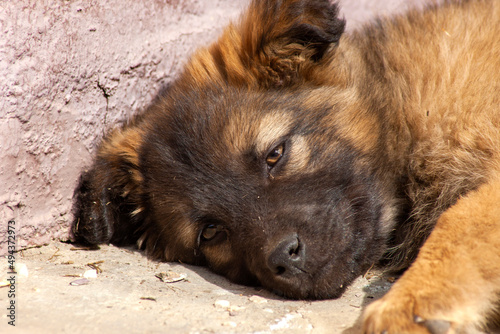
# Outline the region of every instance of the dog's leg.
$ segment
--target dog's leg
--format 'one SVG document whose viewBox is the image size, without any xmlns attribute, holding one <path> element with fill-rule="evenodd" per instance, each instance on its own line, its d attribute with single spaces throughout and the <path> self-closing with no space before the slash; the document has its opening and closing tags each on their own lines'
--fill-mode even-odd
<svg viewBox="0 0 500 334">
<path fill-rule="evenodd" d="M 144 208 L 142 204 L 141 191 L 142 176 L 139 170 L 139 163 L 138 150 L 142 140 L 142 131 L 138 128 L 131 125 L 122 129 L 116 130 L 108 135 L 99 149 L 93 167 L 82 174 L 79 185 L 75 191 L 74 218 L 72 230 L 76 242 L 91 244 L 97 244 L 110 242 L 127 244 L 135 242 L 140 232 L 138 229 L 142 220 Z"/>
<path fill-rule="evenodd" d="M 469 333 L 477 326 L 485 323 L 499 299 L 500 285 L 500 178 L 482 186 L 477 190 L 460 199 L 440 217 L 434 230 L 422 248 L 415 262 L 382 299 L 368 306 L 364 314 L 363 333 Z"/>
</svg>

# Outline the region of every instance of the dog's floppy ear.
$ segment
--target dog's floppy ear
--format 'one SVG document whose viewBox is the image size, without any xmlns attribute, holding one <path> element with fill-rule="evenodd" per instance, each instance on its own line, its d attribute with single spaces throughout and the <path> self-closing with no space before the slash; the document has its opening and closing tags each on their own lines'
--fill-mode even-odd
<svg viewBox="0 0 500 334">
<path fill-rule="evenodd" d="M 205 82 L 210 79 L 221 80 L 235 85 L 266 88 L 288 86 L 309 81 L 313 78 L 313 71 L 326 61 L 327 56 L 333 53 L 330 48 L 337 44 L 344 30 L 345 24 L 344 20 L 338 18 L 338 5 L 327 0 L 253 0 L 239 23 L 228 26 L 220 39 L 210 47 L 199 51 L 191 60 L 187 67 L 187 72 L 199 82 Z"/>
</svg>

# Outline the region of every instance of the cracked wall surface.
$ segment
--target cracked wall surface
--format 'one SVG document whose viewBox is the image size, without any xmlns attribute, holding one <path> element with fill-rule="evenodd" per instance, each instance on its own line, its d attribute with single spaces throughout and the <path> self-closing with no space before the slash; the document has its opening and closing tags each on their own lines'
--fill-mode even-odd
<svg viewBox="0 0 500 334">
<path fill-rule="evenodd" d="M 161 86 L 171 81 L 196 47 L 211 41 L 219 34 L 223 25 L 235 18 L 246 4 L 247 0 L 163 0 L 135 1 L 108 0 L 104 1 L 19 0 L 1 2 L 0 7 L 0 140 L 0 227 L 0 254 L 6 249 L 6 226 L 9 219 L 16 222 L 17 247 L 47 243 L 53 239 L 67 239 L 71 216 L 72 194 L 81 170 L 90 164 L 96 146 L 105 133 L 147 106 Z M 386 14 L 404 10 L 407 6 L 424 0 L 367 0 L 353 1 L 343 0 L 342 7 L 350 30 L 377 14 Z"/>
</svg>

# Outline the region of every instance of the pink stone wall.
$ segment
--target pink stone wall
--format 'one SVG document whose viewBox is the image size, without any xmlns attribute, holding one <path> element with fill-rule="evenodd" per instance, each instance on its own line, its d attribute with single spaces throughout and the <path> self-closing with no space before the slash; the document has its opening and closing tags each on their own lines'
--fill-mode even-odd
<svg viewBox="0 0 500 334">
<path fill-rule="evenodd" d="M 172 80 L 195 48 L 214 39 L 229 20 L 235 19 L 248 0 L 109 0 L 103 1 L 17 0 L 2 2 L 0 10 L 0 255 L 6 250 L 6 228 L 8 220 L 16 220 L 17 248 L 46 243 L 53 239 L 67 239 L 71 217 L 72 194 L 81 170 L 90 163 L 95 147 L 105 132 L 144 108 L 162 85 Z M 377 14 L 383 15 L 404 10 L 407 6 L 425 0 L 342 0 L 343 12 L 348 22 L 348 29 L 353 29 Z"/>
</svg>

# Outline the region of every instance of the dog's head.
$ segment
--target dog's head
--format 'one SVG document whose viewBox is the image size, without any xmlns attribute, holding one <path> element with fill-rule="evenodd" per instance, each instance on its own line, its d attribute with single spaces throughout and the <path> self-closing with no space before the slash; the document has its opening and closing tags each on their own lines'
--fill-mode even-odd
<svg viewBox="0 0 500 334">
<path fill-rule="evenodd" d="M 230 26 L 217 43 L 197 53 L 164 99 L 150 111 L 147 131 L 139 153 L 151 222 L 142 240 L 150 252 L 165 259 L 205 265 L 236 282 L 260 284 L 283 295 L 294 298 L 327 298 L 339 296 L 351 281 L 365 271 L 381 256 L 387 234 L 390 212 L 370 164 L 368 151 L 376 146 L 377 128 L 368 115 L 361 116 L 362 103 L 356 99 L 356 91 L 334 83 L 344 73 L 331 69 L 336 47 L 344 28 L 344 22 L 337 18 L 338 7 L 326 1 L 290 1 L 254 1 L 239 25 Z"/>
<path fill-rule="evenodd" d="M 385 239 L 383 195 L 366 163 L 364 154 L 336 130 L 337 115 L 347 112 L 341 98 L 327 99 L 332 90 L 274 91 L 256 91 L 225 86 L 216 88 L 193 90 L 179 94 L 168 105 L 170 112 L 157 114 L 140 152 L 153 225 L 147 232 L 147 248 L 166 259 L 207 265 L 212 269 L 234 281 L 248 284 L 257 283 L 286 296 L 294 298 L 326 298 L 339 296 L 349 283 L 380 257 Z"/>
</svg>

